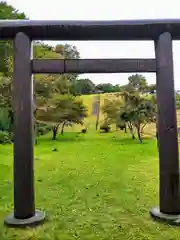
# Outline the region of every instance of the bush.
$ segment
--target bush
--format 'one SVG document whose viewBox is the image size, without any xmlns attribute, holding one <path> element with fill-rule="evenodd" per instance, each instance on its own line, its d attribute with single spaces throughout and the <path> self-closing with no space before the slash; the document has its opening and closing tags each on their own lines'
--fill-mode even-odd
<svg viewBox="0 0 180 240">
<path fill-rule="evenodd" d="M 126 124 L 124 123 L 118 123 L 117 125 L 116 123 L 116 128 L 122 130 L 124 130 L 126 128 Z"/>
<path fill-rule="evenodd" d="M 111 128 L 109 123 L 105 122 L 100 125 L 100 130 L 101 130 L 106 133 L 110 132 Z"/>
<path fill-rule="evenodd" d="M 9 132 L 9 137 L 11 142 L 14 142 L 14 133 L 12 131 L 10 134 Z"/>
<path fill-rule="evenodd" d="M 51 131 L 51 127 L 45 124 L 38 124 L 37 128 L 37 132 L 38 136 L 40 135 L 44 135 Z"/>
<path fill-rule="evenodd" d="M 88 129 L 84 128 L 80 131 L 85 134 L 86 132 L 87 134 L 87 130 Z"/>
<path fill-rule="evenodd" d="M 11 141 L 9 133 L 5 131 L 0 131 L 0 144 L 4 144 L 12 142 Z"/>
</svg>

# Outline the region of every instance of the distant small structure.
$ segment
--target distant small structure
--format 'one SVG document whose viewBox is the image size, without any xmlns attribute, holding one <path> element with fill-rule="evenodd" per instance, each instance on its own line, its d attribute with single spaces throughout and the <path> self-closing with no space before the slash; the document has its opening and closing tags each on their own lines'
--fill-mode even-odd
<svg viewBox="0 0 180 240">
<path fill-rule="evenodd" d="M 95 95 L 93 100 L 92 107 L 92 115 L 95 116 L 96 116 L 96 131 L 98 128 L 99 123 L 100 107 L 100 103 L 101 99 L 100 98 L 100 94 L 104 92 L 100 90 L 96 90 L 98 91 L 94 92 L 98 95 Z"/>
<path fill-rule="evenodd" d="M 102 90 L 97 90 L 96 89 L 95 94 L 99 94 L 104 93 Z"/>
</svg>

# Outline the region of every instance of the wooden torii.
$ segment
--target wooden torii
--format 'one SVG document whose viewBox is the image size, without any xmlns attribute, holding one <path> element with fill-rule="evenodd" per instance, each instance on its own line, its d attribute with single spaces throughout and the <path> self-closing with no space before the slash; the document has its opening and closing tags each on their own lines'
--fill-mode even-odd
<svg viewBox="0 0 180 240">
<path fill-rule="evenodd" d="M 112 21 L 50 21 L 12 20 L 4 20 L 0 21 L 0 40 L 14 40 L 14 76 L 13 80 L 14 88 L 14 112 L 15 116 L 14 137 L 14 209 L 13 213 L 6 217 L 5 224 L 13 226 L 26 226 L 41 223 L 45 218 L 45 212 L 35 210 L 34 192 L 33 141 L 33 85 L 32 74 L 41 73 L 114 73 L 147 72 L 156 72 L 157 97 L 158 107 L 158 124 L 160 183 L 159 206 L 150 210 L 151 216 L 156 219 L 166 221 L 170 224 L 180 224 L 179 162 L 178 153 L 177 124 L 175 102 L 174 84 L 173 63 L 172 40 L 180 40 L 180 19 L 163 19 L 161 20 L 134 20 Z M 130 40 L 149 40 L 154 41 L 155 47 L 156 59 L 95 59 L 61 60 L 31 59 L 31 42 L 34 40 Z"/>
</svg>

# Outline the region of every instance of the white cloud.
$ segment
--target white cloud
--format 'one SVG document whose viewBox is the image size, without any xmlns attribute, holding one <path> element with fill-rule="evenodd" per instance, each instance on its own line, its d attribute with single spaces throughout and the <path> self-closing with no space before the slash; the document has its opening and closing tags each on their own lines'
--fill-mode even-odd
<svg viewBox="0 0 180 240">
<path fill-rule="evenodd" d="M 82 0 L 68 0 L 64 1 L 54 0 L 49 1 L 39 0 L 33 0 L 29 1 L 25 0 L 9 0 L 8 2 L 21 11 L 24 11 L 30 19 L 39 20 L 82 20 L 106 20 L 129 19 L 165 18 L 178 18 L 179 16 L 178 0 L 165 1 L 163 0 L 153 1 L 135 0 L 137 1 L 129 0 L 124 1 L 116 0 L 107 1 L 99 0 L 84 1 Z M 78 47 L 82 58 L 106 58 L 110 57 L 115 58 L 120 57 L 127 58 L 154 57 L 154 47 L 152 42 L 93 42 L 87 41 L 89 42 L 71 42 Z M 89 77 L 96 83 L 103 82 L 109 82 L 123 84 L 127 81 L 128 74 L 99 74 L 85 75 Z M 180 89 L 180 56 L 180 42 L 173 42 L 174 58 L 175 85 L 177 89 Z M 155 74 L 144 74 L 147 78 L 149 82 L 155 82 Z"/>
</svg>

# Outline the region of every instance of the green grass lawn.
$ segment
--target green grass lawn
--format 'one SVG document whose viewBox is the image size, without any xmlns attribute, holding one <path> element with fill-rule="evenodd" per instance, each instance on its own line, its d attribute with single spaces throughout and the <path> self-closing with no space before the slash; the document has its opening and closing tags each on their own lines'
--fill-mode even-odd
<svg viewBox="0 0 180 240">
<path fill-rule="evenodd" d="M 36 228 L 19 230 L 5 227 L 3 224 L 4 217 L 13 209 L 12 198 L 12 146 L 8 145 L 4 146 L 0 146 L 0 240 L 8 239 L 13 240 L 72 240 L 76 239 L 87 240 L 98 240 L 125 239 L 132 240 L 143 239 L 172 240 L 179 239 L 179 228 L 167 226 L 153 221 L 149 215 L 149 209 L 154 206 L 158 205 L 158 159 L 157 154 L 156 141 L 151 139 L 147 140 L 141 145 L 121 133 L 99 134 L 93 133 L 89 133 L 85 135 L 78 135 L 74 133 L 65 133 L 64 137 L 59 137 L 58 141 L 51 141 L 51 135 L 41 138 L 38 145 L 35 149 L 35 173 L 36 195 L 36 208 L 47 211 L 47 221 L 42 225 Z M 52 152 L 53 147 L 58 148 L 58 152 Z"/>
</svg>

